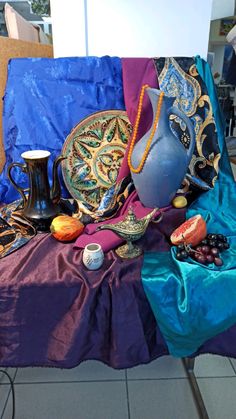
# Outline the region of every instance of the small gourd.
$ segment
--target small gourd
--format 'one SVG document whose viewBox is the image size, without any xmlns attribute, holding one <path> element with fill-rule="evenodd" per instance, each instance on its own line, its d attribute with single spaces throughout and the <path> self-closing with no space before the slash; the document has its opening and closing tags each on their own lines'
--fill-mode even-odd
<svg viewBox="0 0 236 419">
<path fill-rule="evenodd" d="M 56 217 L 55 217 L 52 222 L 50 228 L 51 233 L 54 238 L 60 241 L 67 242 L 75 240 L 82 232 L 84 229 L 84 225 L 77 219 L 67 215 L 60 215 Z"/>
</svg>

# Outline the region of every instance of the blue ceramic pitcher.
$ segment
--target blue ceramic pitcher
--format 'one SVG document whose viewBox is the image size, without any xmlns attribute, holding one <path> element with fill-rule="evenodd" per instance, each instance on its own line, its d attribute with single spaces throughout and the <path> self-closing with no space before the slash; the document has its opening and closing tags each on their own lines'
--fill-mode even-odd
<svg viewBox="0 0 236 419">
<path fill-rule="evenodd" d="M 131 171 L 132 178 L 140 200 L 144 206 L 151 208 L 168 206 L 171 202 L 180 186 L 186 174 L 193 152 L 195 144 L 195 133 L 192 123 L 188 117 L 173 104 L 176 98 L 172 97 L 164 96 L 158 123 L 147 158 L 140 173 L 134 173 Z M 185 148 L 181 142 L 173 133 L 170 127 L 169 119 L 170 115 L 176 115 L 185 123 L 189 131 L 190 139 L 189 149 Z M 141 160 L 145 150 L 147 142 L 150 137 L 153 125 L 150 129 L 138 142 L 135 146 L 131 158 L 132 167 L 137 167 Z M 152 88 L 146 88 L 153 110 L 154 120 L 160 93 L 160 90 Z"/>
</svg>

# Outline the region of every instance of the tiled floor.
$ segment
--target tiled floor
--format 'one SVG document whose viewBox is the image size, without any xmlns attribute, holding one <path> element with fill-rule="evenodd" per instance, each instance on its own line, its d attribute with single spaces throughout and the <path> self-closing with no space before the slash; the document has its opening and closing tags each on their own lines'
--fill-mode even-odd
<svg viewBox="0 0 236 419">
<path fill-rule="evenodd" d="M 14 378 L 16 398 L 16 414 L 15 419 L 198 419 L 197 413 L 189 386 L 181 361 L 170 357 L 163 357 L 149 364 L 121 371 L 114 370 L 98 362 L 90 361 L 82 364 L 78 367 L 70 370 L 63 370 L 51 368 L 40 368 L 8 369 L 9 374 Z M 236 360 L 210 355 L 203 355 L 196 359 L 195 371 L 209 415 L 210 419 L 236 419 Z M 1 419 L 11 419 L 12 403 L 10 388 L 7 380 L 0 375 L 0 413 Z"/>
</svg>

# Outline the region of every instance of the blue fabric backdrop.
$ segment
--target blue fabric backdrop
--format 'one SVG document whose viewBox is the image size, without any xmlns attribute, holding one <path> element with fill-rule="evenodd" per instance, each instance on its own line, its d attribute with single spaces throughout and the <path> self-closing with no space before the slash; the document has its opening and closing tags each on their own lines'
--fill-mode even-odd
<svg viewBox="0 0 236 419">
<path fill-rule="evenodd" d="M 125 109 L 124 102 L 121 63 L 120 58 L 106 56 L 101 58 L 95 57 L 62 58 L 56 59 L 36 58 L 13 59 L 9 62 L 8 71 L 8 77 L 4 102 L 3 122 L 4 128 L 4 145 L 6 152 L 6 163 L 0 178 L 0 202 L 8 203 L 18 199 L 19 195 L 7 179 L 7 167 L 12 162 L 22 162 L 21 153 L 27 150 L 38 149 L 48 150 L 52 153 L 49 163 L 49 176 L 51 180 L 52 163 L 56 156 L 60 154 L 65 139 L 75 125 L 89 115 L 95 112 L 110 109 Z M 27 176 L 22 174 L 20 170 L 16 169 L 13 175 L 15 180 L 23 186 L 27 188 Z M 68 195 L 64 186 L 63 187 L 64 196 Z"/>
</svg>

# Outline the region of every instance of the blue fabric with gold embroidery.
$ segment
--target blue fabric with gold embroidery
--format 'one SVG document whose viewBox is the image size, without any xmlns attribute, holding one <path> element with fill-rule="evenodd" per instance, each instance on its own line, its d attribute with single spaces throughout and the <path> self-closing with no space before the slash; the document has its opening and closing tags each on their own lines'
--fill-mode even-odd
<svg viewBox="0 0 236 419">
<path fill-rule="evenodd" d="M 184 183 L 184 192 L 190 190 L 197 193 L 212 188 L 217 178 L 218 170 L 218 164 L 220 156 L 218 140 L 215 127 L 215 122 L 212 113 L 212 109 L 208 93 L 204 82 L 200 76 L 193 58 L 187 57 L 178 57 L 176 58 L 170 57 L 154 59 L 155 65 L 157 69 L 159 86 L 167 95 L 176 98 L 173 106 L 176 106 L 189 117 L 194 127 L 196 138 L 196 143 L 195 148 Z M 185 147 L 188 148 L 190 144 L 189 134 L 185 124 L 179 117 L 171 116 L 170 121 L 172 129 Z"/>
<path fill-rule="evenodd" d="M 6 153 L 6 163 L 0 178 L 0 202 L 12 202 L 20 196 L 7 179 L 7 166 L 13 162 L 22 162 L 21 153 L 27 150 L 38 149 L 45 149 L 51 152 L 49 163 L 49 178 L 52 179 L 52 164 L 56 156 L 60 154 L 65 139 L 75 125 L 83 119 L 94 112 L 111 109 L 125 109 L 123 94 L 121 63 L 120 57 L 100 57 L 59 58 L 57 59 L 35 58 L 14 59 L 10 61 L 8 68 L 8 78 L 4 100 L 3 124 L 4 128 L 4 145 Z M 24 187 L 27 187 L 27 177 L 19 169 L 14 169 L 13 178 Z M 64 196 L 68 195 L 64 186 Z"/>
<path fill-rule="evenodd" d="M 233 179 L 225 145 L 222 119 L 211 73 L 207 63 L 197 56 L 196 61 L 198 71 L 205 82 L 210 96 L 217 128 L 219 143 L 222 155 L 220 162 L 219 176 L 214 188 L 204 193 L 192 204 L 187 212 L 187 218 L 199 213 L 206 219 L 208 232 L 221 233 L 227 236 L 230 244 L 230 249 L 226 250 L 222 255 L 224 263 L 223 267 L 217 267 L 212 264 L 205 266 L 201 265 L 189 258 L 186 262 L 181 262 L 176 259 L 174 249 L 169 253 L 146 253 L 142 270 L 142 280 L 144 288 L 162 333 L 167 343 L 169 351 L 173 356 L 182 357 L 193 354 L 205 341 L 227 329 L 236 323 L 236 216 L 235 212 L 236 204 L 236 185 Z"/>
</svg>

